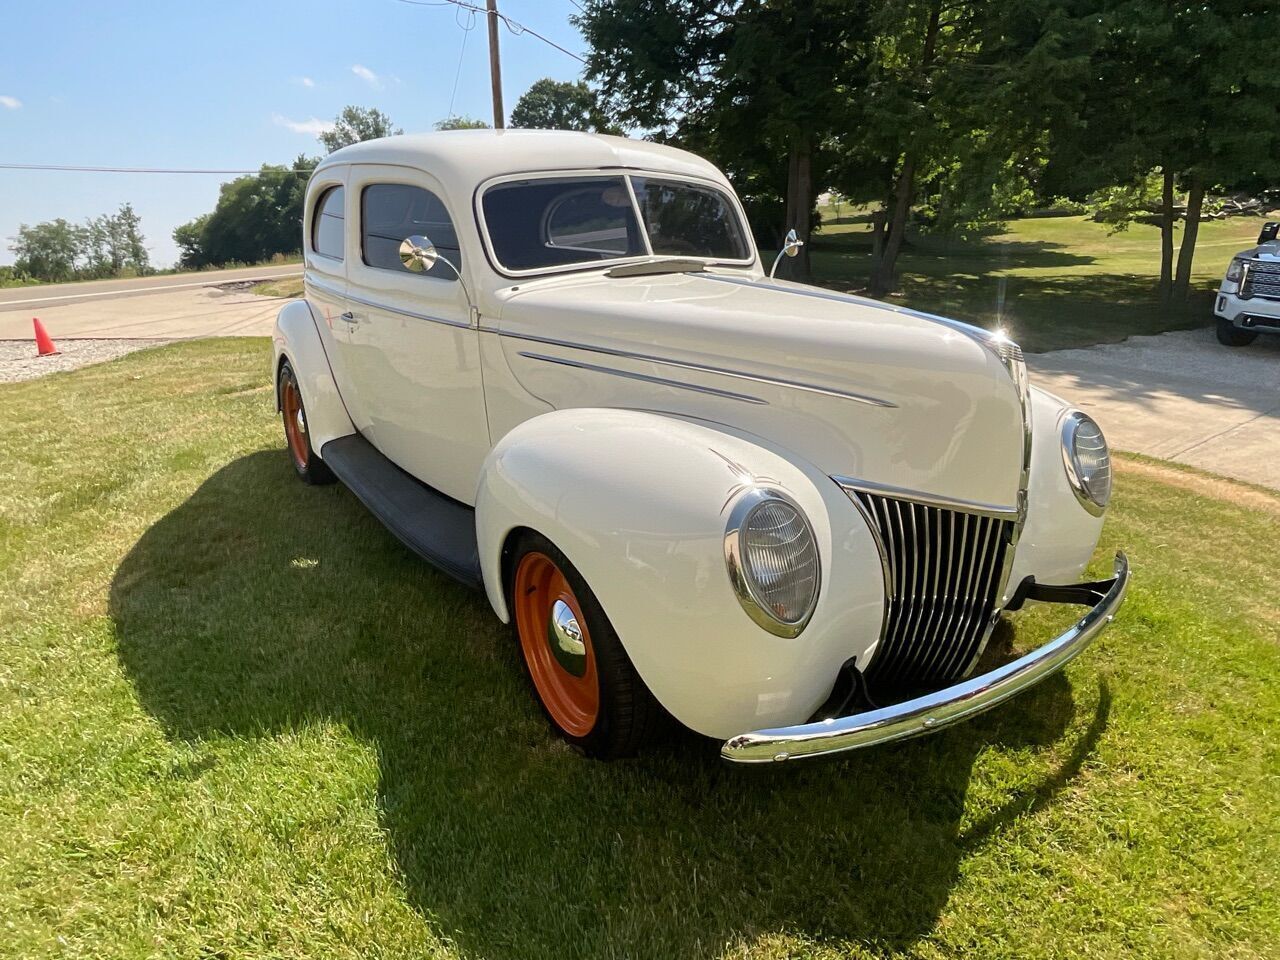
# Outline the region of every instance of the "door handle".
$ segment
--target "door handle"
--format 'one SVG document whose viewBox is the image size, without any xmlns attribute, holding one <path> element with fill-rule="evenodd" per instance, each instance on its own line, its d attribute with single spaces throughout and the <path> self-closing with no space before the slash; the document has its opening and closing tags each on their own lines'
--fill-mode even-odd
<svg viewBox="0 0 1280 960">
<path fill-rule="evenodd" d="M 340 314 L 340 319 L 350 324 L 358 323 L 359 321 L 355 314 L 350 311 Z"/>
</svg>

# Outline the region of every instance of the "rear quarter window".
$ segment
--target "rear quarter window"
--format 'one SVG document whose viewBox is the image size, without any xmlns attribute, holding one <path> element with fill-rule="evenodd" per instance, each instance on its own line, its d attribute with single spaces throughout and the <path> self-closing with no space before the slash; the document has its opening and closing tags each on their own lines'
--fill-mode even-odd
<svg viewBox="0 0 1280 960">
<path fill-rule="evenodd" d="M 344 189 L 340 185 L 330 188 L 323 193 L 316 204 L 312 228 L 312 249 L 318 254 L 342 261 L 344 252 Z"/>
</svg>

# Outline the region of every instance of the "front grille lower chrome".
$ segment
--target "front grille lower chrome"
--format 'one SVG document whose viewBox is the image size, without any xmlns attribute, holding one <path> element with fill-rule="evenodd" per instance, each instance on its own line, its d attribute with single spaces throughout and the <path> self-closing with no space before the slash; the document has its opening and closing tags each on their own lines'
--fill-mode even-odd
<svg viewBox="0 0 1280 960">
<path fill-rule="evenodd" d="M 870 683 L 915 685 L 956 679 L 970 672 L 994 625 L 1010 547 L 1016 524 L 1014 518 L 956 510 L 862 491 L 848 490 L 869 517 L 880 542 L 887 582 L 885 623 L 878 650 L 864 672 Z"/>
<path fill-rule="evenodd" d="M 1280 300 L 1280 262 L 1264 261 L 1252 261 L 1247 264 L 1247 270 L 1241 288 L 1241 296 L 1246 298 L 1257 296 Z"/>
</svg>

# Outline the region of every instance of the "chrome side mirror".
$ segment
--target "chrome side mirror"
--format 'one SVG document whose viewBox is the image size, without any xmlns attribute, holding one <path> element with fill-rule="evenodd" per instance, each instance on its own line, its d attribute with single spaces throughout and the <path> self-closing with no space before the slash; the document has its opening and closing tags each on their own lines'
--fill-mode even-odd
<svg viewBox="0 0 1280 960">
<path fill-rule="evenodd" d="M 420 235 L 413 235 L 404 239 L 400 245 L 399 250 L 400 259 L 407 270 L 417 273 L 424 273 L 432 269 L 440 258 L 438 251 L 429 239 Z"/>
<path fill-rule="evenodd" d="M 797 256 L 800 248 L 804 245 L 804 241 L 799 240 L 796 230 L 792 228 L 787 233 L 785 238 L 783 247 L 779 252 L 772 266 L 769 276 L 772 279 L 783 256 L 793 258 Z"/>
</svg>

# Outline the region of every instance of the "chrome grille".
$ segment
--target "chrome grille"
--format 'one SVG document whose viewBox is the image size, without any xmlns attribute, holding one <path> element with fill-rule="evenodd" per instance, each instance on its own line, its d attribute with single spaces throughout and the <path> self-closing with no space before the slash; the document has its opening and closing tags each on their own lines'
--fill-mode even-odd
<svg viewBox="0 0 1280 960">
<path fill-rule="evenodd" d="M 853 492 L 875 525 L 883 551 L 888 584 L 886 617 L 880 646 L 865 672 L 872 683 L 949 681 L 965 675 L 971 667 L 994 622 L 1009 544 L 1015 525 L 1012 520 L 952 510 L 864 492 Z"/>
<path fill-rule="evenodd" d="M 1241 295 L 1246 297 L 1257 296 L 1280 299 L 1280 262 L 1260 261 L 1252 261 L 1247 264 L 1247 271 L 1241 291 Z"/>
</svg>

